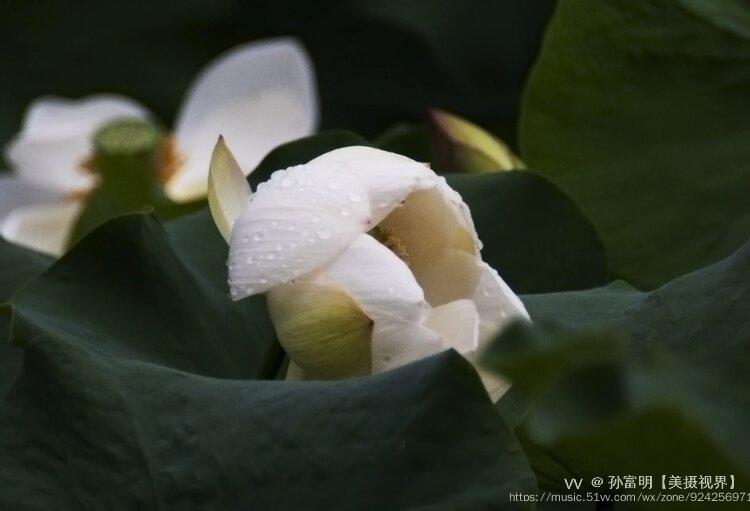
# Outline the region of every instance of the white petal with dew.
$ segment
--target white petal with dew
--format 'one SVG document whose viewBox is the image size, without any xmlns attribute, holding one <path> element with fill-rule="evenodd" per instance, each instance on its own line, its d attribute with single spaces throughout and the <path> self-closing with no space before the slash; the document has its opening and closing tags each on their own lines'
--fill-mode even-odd
<svg viewBox="0 0 750 511">
<path fill-rule="evenodd" d="M 373 148 L 361 146 L 352 146 L 334 150 L 316 158 L 312 162 L 323 164 L 338 164 L 343 166 L 342 172 L 352 172 L 364 182 L 371 202 L 373 214 L 373 225 L 376 225 L 391 212 L 400 205 L 402 201 L 414 191 L 427 189 L 435 186 L 438 180 L 437 175 L 425 165 L 400 155 Z"/>
<path fill-rule="evenodd" d="M 328 166 L 317 165 L 313 163 L 275 172 L 270 180 L 259 185 L 239 219 L 235 222 L 231 237 L 229 259 L 229 279 L 233 298 L 237 299 L 262 292 L 302 276 L 333 260 L 361 233 L 369 230 L 371 223 L 370 206 L 366 190 L 360 181 L 350 174 L 338 172 Z"/>
<path fill-rule="evenodd" d="M 34 205 L 16 209 L 3 219 L 0 225 L 0 234 L 9 241 L 54 256 L 59 256 L 64 252 L 76 220 L 83 206 L 81 202 L 74 201 L 55 204 Z"/>
<path fill-rule="evenodd" d="M 175 132 L 178 148 L 185 159 L 179 171 L 167 184 L 167 193 L 173 199 L 183 201 L 202 196 L 206 191 L 206 178 L 213 142 L 221 134 L 232 144 L 235 156 L 241 168 L 249 173 L 270 150 L 283 143 L 313 133 L 317 126 L 319 113 L 314 71 L 309 57 L 300 43 L 291 38 L 281 38 L 241 45 L 220 56 L 206 67 L 191 86 L 178 118 Z"/>
<path fill-rule="evenodd" d="M 479 324 L 479 316 L 475 305 L 471 300 L 461 299 L 431 309 L 430 314 L 426 320 L 425 325 L 439 335 L 446 348 L 450 347 L 463 354 L 469 354 L 475 352 L 478 346 Z"/>
<path fill-rule="evenodd" d="M 434 307 L 462 299 L 469 299 L 475 304 L 479 317 L 479 336 L 480 344 L 489 339 L 501 329 L 516 319 L 529 319 L 528 313 L 520 300 L 494 269 L 484 262 L 478 256 L 461 250 L 450 249 L 442 251 L 422 266 L 410 265 L 424 291 L 427 301 Z"/>
<path fill-rule="evenodd" d="M 146 119 L 150 114 L 146 109 L 134 101 L 117 95 L 96 95 L 77 100 L 73 100 L 56 97 L 42 97 L 33 102 L 26 114 L 22 129 L 6 147 L 6 156 L 19 176 L 30 183 L 63 193 L 87 190 L 93 183 L 93 176 L 82 170 L 81 165 L 92 151 L 92 137 L 95 131 L 112 121 L 123 118 L 133 118 Z"/>
<path fill-rule="evenodd" d="M 529 315 L 520 299 L 503 280 L 499 275 L 497 271 L 484 262 L 475 258 L 471 260 L 466 257 L 465 262 L 466 266 L 477 265 L 479 269 L 479 279 L 470 298 L 476 305 L 480 318 L 480 332 L 479 341 L 480 347 L 505 327 L 516 320 L 531 320 Z"/>
<path fill-rule="evenodd" d="M 316 281 L 329 282 L 338 286 L 352 297 L 366 315 L 373 320 L 372 345 L 372 373 L 394 368 L 439 352 L 444 349 L 439 336 L 424 326 L 424 321 L 429 311 L 422 292 L 406 264 L 393 253 L 368 234 L 360 234 L 342 254 L 313 277 Z"/>
<path fill-rule="evenodd" d="M 222 137 L 220 137 L 214 149 L 211 160 L 208 181 L 208 202 L 213 219 L 218 229 L 226 241 L 230 241 L 233 226 L 244 210 L 252 194 L 249 184 L 232 154 L 226 145 Z"/>
</svg>

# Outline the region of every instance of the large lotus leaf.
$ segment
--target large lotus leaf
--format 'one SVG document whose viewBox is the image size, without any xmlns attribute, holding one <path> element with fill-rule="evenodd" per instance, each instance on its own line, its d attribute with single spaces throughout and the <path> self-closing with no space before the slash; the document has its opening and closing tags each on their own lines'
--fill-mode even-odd
<svg viewBox="0 0 750 511">
<path fill-rule="evenodd" d="M 744 447 L 750 422 L 750 346 L 746 344 L 731 353 L 719 352 L 694 356 L 681 352 L 671 352 L 659 347 L 631 349 L 621 337 L 607 331 L 570 333 L 552 332 L 519 325 L 504 332 L 486 355 L 487 363 L 516 383 L 529 399 L 530 406 L 518 430 L 531 464 L 543 486 L 562 489 L 564 477 L 582 477 L 587 490 L 597 490 L 588 486 L 594 476 L 651 475 L 656 489 L 661 488 L 662 477 L 712 474 L 735 478 L 735 487 L 744 489 L 750 481 L 750 452 Z M 557 464 L 550 473 L 550 459 Z"/>
<path fill-rule="evenodd" d="M 533 319 L 540 321 L 551 321 L 557 327 L 572 331 L 591 329 L 609 329 L 619 332 L 644 348 L 659 345 L 672 349 L 696 351 L 726 349 L 742 344 L 750 338 L 750 279 L 750 240 L 729 257 L 712 265 L 679 278 L 651 292 L 641 292 L 621 282 L 615 282 L 605 287 L 582 291 L 523 296 L 523 300 Z"/>
<path fill-rule="evenodd" d="M 200 255 L 179 255 L 172 244 L 191 252 L 186 236 L 199 217 L 190 217 L 167 234 L 151 216 L 134 215 L 111 220 L 87 236 L 65 256 L 14 294 L 5 312 L 12 314 L 12 343 L 24 351 L 23 373 L 0 405 L 0 504 L 10 509 L 79 509 L 83 507 L 213 509 L 453 509 L 504 508 L 510 492 L 534 491 L 535 482 L 515 436 L 494 409 L 474 369 L 453 351 L 377 377 L 331 382 L 279 382 L 251 379 L 262 375 L 269 334 L 244 308 L 210 283 L 207 260 Z"/>
<path fill-rule="evenodd" d="M 152 216 L 134 215 L 119 218 L 105 224 L 83 240 L 49 269 L 13 295 L 11 302 L 15 332 L 22 330 L 30 335 L 54 335 L 99 349 L 114 350 L 124 356 L 138 357 L 142 347 L 156 346 L 143 361 L 217 377 L 259 377 L 265 355 L 275 341 L 265 316 L 253 317 L 243 303 L 234 303 L 227 295 L 196 276 L 176 253 L 165 232 Z"/>
<path fill-rule="evenodd" d="M 715 264 L 675 280 L 652 292 L 640 292 L 622 283 L 583 291 L 522 296 L 537 329 L 515 328 L 503 333 L 486 356 L 489 364 L 517 384 L 498 404 L 498 408 L 516 428 L 541 485 L 560 488 L 562 477 L 628 474 L 732 474 L 746 483 L 750 477 L 750 456 L 742 446 L 750 420 L 750 317 L 746 314 L 750 307 L 750 241 L 731 256 Z"/>
<path fill-rule="evenodd" d="M 603 235 L 614 274 L 642 288 L 654 288 L 678 276 L 720 260 L 735 251 L 750 234 L 750 211 L 747 207 L 747 192 L 750 188 L 750 106 L 746 92 L 750 86 L 750 4 L 741 0 L 562 0 L 552 20 L 539 59 L 531 75 L 525 95 L 520 129 L 522 156 L 529 166 L 549 176 L 578 202 Z"/>
</svg>

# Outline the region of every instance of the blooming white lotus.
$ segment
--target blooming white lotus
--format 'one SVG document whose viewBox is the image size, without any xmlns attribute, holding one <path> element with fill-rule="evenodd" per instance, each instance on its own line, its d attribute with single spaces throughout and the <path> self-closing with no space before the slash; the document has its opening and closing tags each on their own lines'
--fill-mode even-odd
<svg viewBox="0 0 750 511">
<path fill-rule="evenodd" d="M 277 171 L 253 193 L 231 154 L 221 139 L 214 152 L 209 179 L 209 203 L 217 226 L 230 245 L 228 265 L 231 296 L 235 299 L 266 292 L 270 314 L 280 341 L 292 361 L 288 376 L 298 378 L 336 378 L 384 371 L 452 347 L 471 360 L 483 343 L 510 321 L 528 317 L 523 304 L 493 269 L 481 260 L 480 244 L 469 210 L 457 192 L 427 166 L 393 153 L 365 147 L 350 147 L 334 150 L 303 165 Z M 479 371 L 492 398 L 498 398 L 508 386 L 503 381 Z"/>
<path fill-rule="evenodd" d="M 295 40 L 277 39 L 239 46 L 220 56 L 201 72 L 191 87 L 178 115 L 165 164 L 159 175 L 168 197 L 180 203 L 204 196 L 206 189 L 206 173 L 214 140 L 220 132 L 238 144 L 237 158 L 245 168 L 252 169 L 273 148 L 280 144 L 313 133 L 317 127 L 318 109 L 314 72 L 306 52 Z M 123 118 L 149 119 L 151 115 L 147 109 L 133 100 L 114 95 L 97 95 L 77 100 L 49 97 L 37 99 L 28 109 L 21 132 L 6 146 L 6 157 L 13 165 L 15 176 L 0 178 L 0 234 L 8 240 L 51 254 L 61 254 L 67 241 L 85 195 L 95 184 L 95 176 L 81 168 L 92 150 L 92 136 L 96 130 L 113 121 Z"/>
</svg>

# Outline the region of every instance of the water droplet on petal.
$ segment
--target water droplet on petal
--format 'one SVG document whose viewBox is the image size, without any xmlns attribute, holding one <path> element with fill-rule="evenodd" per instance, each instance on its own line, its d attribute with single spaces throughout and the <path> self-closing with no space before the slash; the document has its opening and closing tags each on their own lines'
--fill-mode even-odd
<svg viewBox="0 0 750 511">
<path fill-rule="evenodd" d="M 348 196 L 351 201 L 354 202 L 360 202 L 362 199 L 362 195 L 356 192 L 350 192 Z"/>
<path fill-rule="evenodd" d="M 281 186 L 285 188 L 289 188 L 295 185 L 297 181 L 296 180 L 295 178 L 290 176 L 285 176 L 281 181 Z"/>
<path fill-rule="evenodd" d="M 341 212 L 341 216 L 346 217 L 350 216 L 351 213 L 350 212 L 348 209 L 342 209 Z"/>
<path fill-rule="evenodd" d="M 328 230 L 326 229 L 322 229 L 318 231 L 318 236 L 322 239 L 330 239 L 331 237 L 331 232 Z"/>
<path fill-rule="evenodd" d="M 256 233 L 252 235 L 252 240 L 256 242 L 260 241 L 264 238 L 263 237 L 262 233 Z"/>
<path fill-rule="evenodd" d="M 260 278 L 259 281 L 262 284 L 266 284 L 268 282 L 266 278 Z"/>
<path fill-rule="evenodd" d="M 270 260 L 276 259 L 274 258 L 276 257 L 275 253 L 271 252 L 270 251 L 267 255 L 267 259 Z"/>
<path fill-rule="evenodd" d="M 328 185 L 331 190 L 336 190 L 341 189 L 342 186 L 341 183 L 337 182 L 338 181 L 333 181 Z"/>
</svg>

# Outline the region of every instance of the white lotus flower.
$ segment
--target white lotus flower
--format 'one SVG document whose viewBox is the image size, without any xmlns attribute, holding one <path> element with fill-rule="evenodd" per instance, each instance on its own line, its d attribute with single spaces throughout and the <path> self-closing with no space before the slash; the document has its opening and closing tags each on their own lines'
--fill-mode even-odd
<svg viewBox="0 0 750 511">
<path fill-rule="evenodd" d="M 246 169 L 253 169 L 270 150 L 280 144 L 313 133 L 319 117 L 314 73 L 310 60 L 301 45 L 292 39 L 277 39 L 239 46 L 218 57 L 201 72 L 187 94 L 178 116 L 172 138 L 171 168 L 161 175 L 167 196 L 180 203 L 201 197 L 206 193 L 206 173 L 214 140 L 221 132 L 236 144 L 238 159 Z M 0 178 L 0 234 L 8 240 L 51 254 L 61 254 L 82 205 L 82 198 L 95 184 L 94 176 L 81 168 L 90 153 L 92 137 L 96 130 L 122 117 L 144 119 L 152 117 L 147 109 L 132 100 L 116 95 L 98 95 L 76 100 L 45 96 L 33 102 L 26 114 L 21 132 L 6 146 L 6 156 L 13 166 L 16 174 Z"/>
<path fill-rule="evenodd" d="M 238 165 L 221 139 L 215 150 L 209 178 L 209 202 L 216 224 L 230 246 L 228 265 L 231 295 L 235 300 L 265 291 L 278 338 L 291 359 L 290 378 L 333 378 L 384 371 L 452 347 L 471 360 L 482 344 L 510 321 L 529 317 L 520 300 L 480 255 L 481 246 L 469 210 L 457 192 L 425 165 L 399 155 L 365 147 L 349 147 L 335 150 L 302 165 L 276 172 L 252 194 Z M 497 399 L 507 388 L 505 382 L 479 371 L 492 397 Z"/>
</svg>

